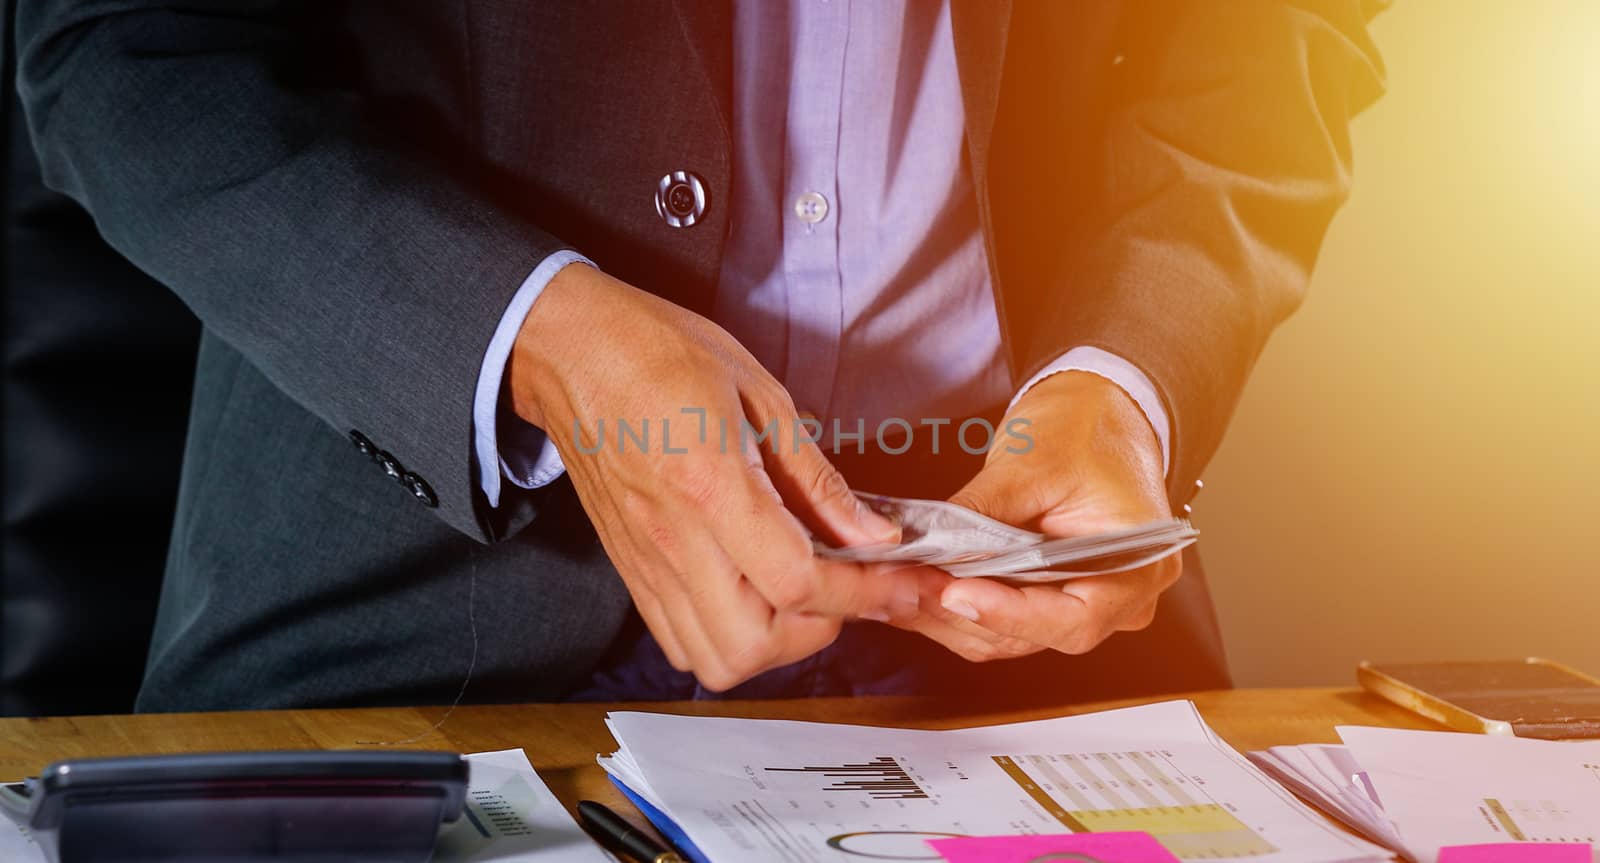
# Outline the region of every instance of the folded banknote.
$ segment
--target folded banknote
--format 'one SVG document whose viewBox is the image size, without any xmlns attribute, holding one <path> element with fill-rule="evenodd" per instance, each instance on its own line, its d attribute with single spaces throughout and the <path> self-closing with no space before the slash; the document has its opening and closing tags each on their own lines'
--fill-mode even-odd
<svg viewBox="0 0 1600 863">
<path fill-rule="evenodd" d="M 1111 532 L 1065 537 L 1053 537 L 1011 526 L 950 502 L 891 497 L 859 492 L 855 493 L 870 508 L 900 525 L 902 535 L 899 543 L 833 548 L 819 542 L 815 545 L 819 557 L 846 561 L 935 566 L 957 577 L 994 576 L 1017 582 L 1045 582 L 1120 572 L 1143 567 L 1180 551 L 1197 540 L 1200 533 L 1185 518 L 1164 519 Z"/>
</svg>

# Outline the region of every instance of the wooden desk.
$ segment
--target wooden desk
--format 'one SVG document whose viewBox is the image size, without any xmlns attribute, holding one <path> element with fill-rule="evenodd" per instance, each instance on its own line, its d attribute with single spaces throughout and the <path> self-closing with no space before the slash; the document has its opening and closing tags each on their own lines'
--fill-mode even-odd
<svg viewBox="0 0 1600 863">
<path fill-rule="evenodd" d="M 446 713 L 442 707 L 0 719 L 0 781 L 35 775 L 49 762 L 66 758 L 224 750 L 354 748 L 364 741 L 399 741 L 423 734 Z M 570 810 L 579 799 L 599 799 L 633 814 L 596 764 L 595 755 L 616 748 L 602 721 L 606 712 L 624 705 L 535 704 L 506 706 L 458 707 L 438 730 L 421 737 L 409 747 L 467 752 L 523 748 L 536 769 Z M 1326 689 L 1222 690 L 1190 695 L 1214 729 L 1241 751 L 1291 743 L 1336 742 L 1335 725 L 1356 724 L 1435 729 L 1440 727 L 1358 690 Z M 946 728 L 1020 721 L 1135 704 L 1141 701 L 1101 702 L 1048 712 L 985 713 L 968 706 L 906 698 L 832 699 L 786 701 L 635 704 L 624 708 L 690 714 L 794 719 L 903 727 Z"/>
</svg>

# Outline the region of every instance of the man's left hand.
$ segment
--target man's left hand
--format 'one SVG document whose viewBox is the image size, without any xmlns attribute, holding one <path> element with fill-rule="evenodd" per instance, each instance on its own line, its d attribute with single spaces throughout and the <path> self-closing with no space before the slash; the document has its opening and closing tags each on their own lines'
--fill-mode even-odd
<svg viewBox="0 0 1600 863">
<path fill-rule="evenodd" d="M 950 500 L 1003 522 L 1057 537 L 1091 534 L 1133 526 L 1169 517 L 1159 440 L 1141 409 L 1122 389 L 1099 375 L 1071 370 L 1053 375 L 1031 387 L 1008 413 L 1001 429 L 1012 428 L 1032 439 L 1032 445 L 1000 432 L 979 474 Z M 971 661 L 999 660 L 1051 649 L 1071 654 L 1086 653 L 1117 631 L 1139 630 L 1151 624 L 1159 595 L 1181 575 L 1181 556 L 1174 555 L 1142 569 L 1047 584 L 1013 586 L 988 578 L 955 579 L 935 569 L 923 572 L 923 600 L 916 618 L 894 620 L 897 626 L 924 634 Z M 1024 419 L 1028 425 L 1006 425 Z"/>
</svg>

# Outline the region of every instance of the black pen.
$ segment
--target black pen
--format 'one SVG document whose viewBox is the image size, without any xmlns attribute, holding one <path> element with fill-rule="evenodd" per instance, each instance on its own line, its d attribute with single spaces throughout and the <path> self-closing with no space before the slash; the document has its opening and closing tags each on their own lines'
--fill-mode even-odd
<svg viewBox="0 0 1600 863">
<path fill-rule="evenodd" d="M 595 801 L 583 800 L 577 806 L 579 818 L 583 825 L 600 834 L 603 843 L 622 853 L 643 863 L 685 863 L 682 857 L 634 826 L 608 807 Z"/>
</svg>

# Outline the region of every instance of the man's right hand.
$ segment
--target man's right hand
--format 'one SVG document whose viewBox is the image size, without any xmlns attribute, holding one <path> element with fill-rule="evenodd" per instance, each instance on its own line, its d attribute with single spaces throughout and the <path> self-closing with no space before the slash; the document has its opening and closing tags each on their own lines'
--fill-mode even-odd
<svg viewBox="0 0 1600 863">
<path fill-rule="evenodd" d="M 545 288 L 522 326 L 508 369 L 511 403 L 518 416 L 545 430 L 560 453 L 587 514 L 645 621 L 675 668 L 693 672 L 708 689 L 725 690 L 766 670 L 803 659 L 831 643 L 845 620 L 859 616 L 879 620 L 915 616 L 919 596 L 913 571 L 890 572 L 815 558 L 805 527 L 835 546 L 896 540 L 899 528 L 861 505 L 815 444 L 797 430 L 797 412 L 785 389 L 730 335 L 706 319 L 582 264 L 564 267 Z M 619 418 L 637 431 L 649 419 L 648 445 L 617 435 Z M 777 422 L 777 435 L 760 446 L 743 428 L 760 431 Z"/>
</svg>

